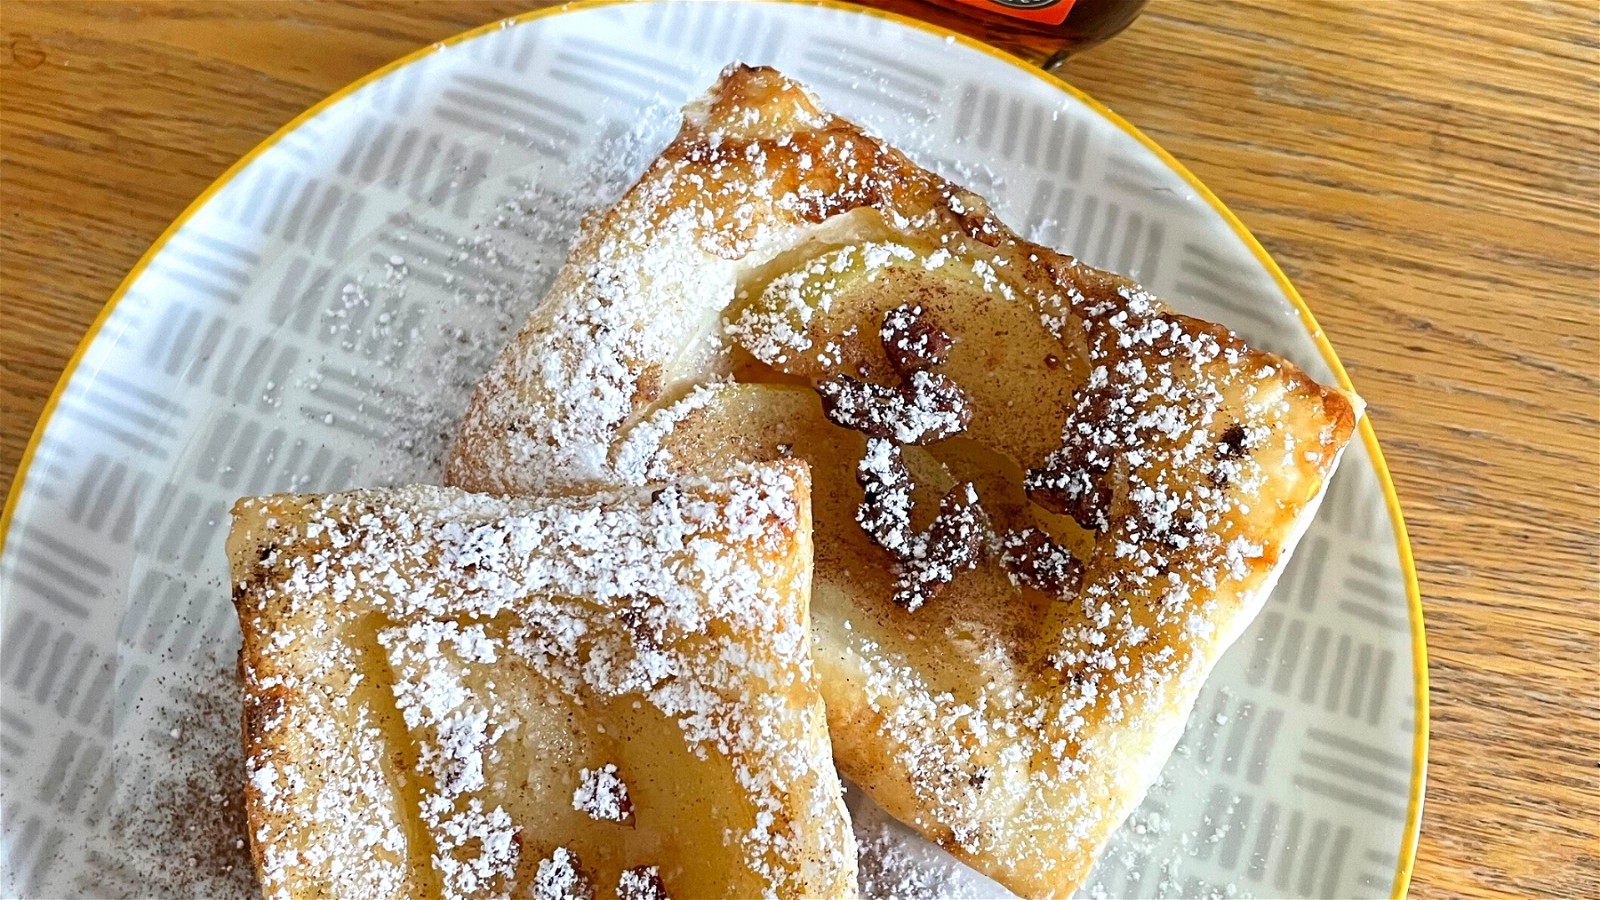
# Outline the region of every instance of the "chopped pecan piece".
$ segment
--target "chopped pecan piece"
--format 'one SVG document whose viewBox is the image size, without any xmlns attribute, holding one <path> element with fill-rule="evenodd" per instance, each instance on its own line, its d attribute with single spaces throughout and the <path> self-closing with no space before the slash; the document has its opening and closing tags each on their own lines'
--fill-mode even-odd
<svg viewBox="0 0 1600 900">
<path fill-rule="evenodd" d="M 669 900 L 665 887 L 655 866 L 638 866 L 624 870 L 621 874 L 617 889 L 618 900 Z"/>
<path fill-rule="evenodd" d="M 1247 435 L 1243 426 L 1236 422 L 1229 425 L 1219 436 L 1216 454 L 1218 459 L 1229 460 L 1242 458 L 1248 450 Z"/>
<path fill-rule="evenodd" d="M 861 432 L 868 437 L 866 453 L 856 471 L 865 496 L 857 511 L 857 521 L 872 540 L 895 557 L 895 602 L 910 611 L 933 598 L 959 571 L 975 567 L 992 537 L 988 521 L 971 483 L 956 485 L 941 500 L 939 512 L 926 530 L 917 534 L 911 526 L 912 482 L 900 454 L 900 445 L 933 443 L 963 431 L 972 419 L 967 394 L 952 379 L 929 369 L 943 361 L 953 341 L 949 334 L 923 319 L 921 306 L 903 305 L 886 313 L 880 335 L 888 359 L 903 380 L 899 386 L 876 385 L 839 373 L 817 384 L 826 416 L 835 424 Z"/>
<path fill-rule="evenodd" d="M 1083 572 L 1082 564 L 1064 547 L 1057 543 L 1045 532 L 1037 528 L 1029 527 L 1007 533 L 1001 543 L 1001 563 L 1014 583 L 1057 596 L 1069 594 L 1078 588 Z"/>
<path fill-rule="evenodd" d="M 923 445 L 947 438 L 964 430 L 970 421 L 971 413 L 965 392 L 947 376 L 918 370 L 900 386 L 892 387 L 861 381 L 846 375 L 834 375 L 820 382 L 816 389 L 822 398 L 825 415 L 835 424 L 858 431 L 870 437 L 892 439 L 901 444 Z"/>
<path fill-rule="evenodd" d="M 856 473 L 865 493 L 856 519 L 873 541 L 896 557 L 896 588 L 893 600 L 911 612 L 932 598 L 962 570 L 975 567 L 980 558 L 990 526 L 971 483 L 954 486 L 941 500 L 939 512 L 927 529 L 920 533 L 912 532 L 910 517 L 912 507 L 911 480 L 897 446 L 885 439 L 871 439 Z"/>
<path fill-rule="evenodd" d="M 929 369 L 942 363 L 954 341 L 948 333 L 922 318 L 922 307 L 905 304 L 886 313 L 879 335 L 890 366 L 903 376 L 908 376 L 911 372 Z"/>
<path fill-rule="evenodd" d="M 1093 423 L 1074 414 L 1064 426 L 1062 446 L 1048 455 L 1041 466 L 1028 470 L 1024 479 L 1024 488 L 1030 498 L 1050 510 L 1070 516 L 1087 530 L 1104 530 L 1108 525 L 1107 510 L 1113 497 L 1108 476 L 1112 466 L 1111 451 L 1097 440 Z"/>
</svg>

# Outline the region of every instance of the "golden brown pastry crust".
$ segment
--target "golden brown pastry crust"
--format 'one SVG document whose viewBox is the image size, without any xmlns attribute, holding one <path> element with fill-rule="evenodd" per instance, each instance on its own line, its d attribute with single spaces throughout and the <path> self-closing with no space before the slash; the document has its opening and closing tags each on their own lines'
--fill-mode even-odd
<svg viewBox="0 0 1600 900">
<path fill-rule="evenodd" d="M 240 664 L 246 694 L 242 736 L 250 776 L 245 795 L 253 853 L 267 897 L 564 896 L 563 867 L 589 883 L 599 897 L 614 896 L 626 870 L 651 868 L 672 896 L 854 896 L 854 850 L 808 654 L 809 506 L 804 466 L 789 462 L 661 489 L 540 501 L 516 501 L 430 487 L 247 499 L 239 502 L 228 544 L 243 639 Z"/>
<path fill-rule="evenodd" d="M 544 305 L 506 349 L 475 394 L 446 469 L 452 484 L 516 493 L 595 483 L 632 482 L 757 456 L 807 455 L 808 447 L 734 438 L 742 423 L 719 417 L 717 392 L 694 388 L 735 372 L 721 320 L 741 289 L 828 247 L 866 240 L 936 248 L 985 270 L 1054 337 L 1074 388 L 1062 409 L 1026 411 L 1061 423 L 1059 448 L 1045 459 L 1021 459 L 1034 500 L 1077 520 L 1084 530 L 1084 586 L 1066 599 L 1017 588 L 1000 604 L 1004 575 L 991 565 L 960 576 L 939 599 L 911 615 L 888 602 L 887 555 L 844 535 L 830 563 L 820 534 L 813 639 L 837 764 L 881 806 L 993 878 L 1025 896 L 1065 895 L 1082 882 L 1105 839 L 1139 800 L 1170 752 L 1206 673 L 1256 613 L 1355 427 L 1359 404 L 1276 356 L 1249 348 L 1225 327 L 1177 314 L 1131 282 L 1020 238 L 991 214 L 984 200 L 915 165 L 900 152 L 819 108 L 812 95 L 772 70 L 731 66 L 634 188 L 584 232 Z M 823 359 L 797 352 L 774 366 L 790 381 L 808 382 L 834 371 L 885 381 L 894 375 L 874 342 L 840 340 Z M 851 523 L 818 515 L 819 528 L 850 529 Z"/>
</svg>

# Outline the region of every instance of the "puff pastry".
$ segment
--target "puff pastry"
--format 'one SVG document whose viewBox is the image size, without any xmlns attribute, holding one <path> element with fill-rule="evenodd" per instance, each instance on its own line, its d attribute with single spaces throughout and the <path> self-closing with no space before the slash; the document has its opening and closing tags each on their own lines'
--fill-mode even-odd
<svg viewBox="0 0 1600 900">
<path fill-rule="evenodd" d="M 267 897 L 410 897 L 657 898 L 854 895 L 855 855 L 809 655 L 806 613 L 811 551 L 805 467 L 790 463 L 742 469 L 718 481 L 688 480 L 659 489 L 545 500 L 509 500 L 432 487 L 244 499 L 236 507 L 228 546 L 241 629 L 248 816 L 252 849 Z"/>
<path fill-rule="evenodd" d="M 523 493 L 653 481 L 757 459 L 805 458 L 814 474 L 816 567 L 812 611 L 813 647 L 838 767 L 889 812 L 1020 895 L 1065 896 L 1084 880 L 1101 845 L 1141 798 L 1172 749 L 1207 672 L 1256 613 L 1315 506 L 1359 415 L 1359 402 L 1216 325 L 1178 314 L 1131 282 L 1020 238 L 991 214 L 985 201 L 923 169 L 892 147 L 822 109 L 811 93 L 772 70 L 733 66 L 685 116 L 682 130 L 629 192 L 585 229 L 546 299 L 478 386 L 446 468 L 450 482 L 476 490 Z"/>
</svg>

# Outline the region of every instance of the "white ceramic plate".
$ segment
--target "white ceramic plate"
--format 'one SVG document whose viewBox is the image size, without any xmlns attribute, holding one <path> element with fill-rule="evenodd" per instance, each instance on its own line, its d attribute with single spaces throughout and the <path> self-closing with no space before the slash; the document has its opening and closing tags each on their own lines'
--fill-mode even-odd
<svg viewBox="0 0 1600 900">
<path fill-rule="evenodd" d="M 597 5 L 540 13 L 437 45 L 352 86 L 286 127 L 222 178 L 141 261 L 92 331 L 44 421 L 10 499 L 0 571 L 0 890 L 9 896 L 227 895 L 251 890 L 238 810 L 237 690 L 231 669 L 237 638 L 221 554 L 228 507 L 237 496 L 293 489 L 317 491 L 438 478 L 440 454 L 479 372 L 544 291 L 584 210 L 613 197 L 676 129 L 676 111 L 730 61 L 773 64 L 812 86 L 829 106 L 890 138 L 918 160 L 992 198 L 1003 218 L 1038 239 L 1139 280 L 1181 309 L 1228 325 L 1328 382 L 1344 374 L 1280 272 L 1218 201 L 1154 145 L 1086 98 L 996 52 L 923 26 L 845 8 L 722 2 Z M 1217 668 L 1165 776 L 1101 861 L 1088 895 L 1382 896 L 1403 889 L 1415 840 L 1425 751 L 1425 672 L 1413 576 L 1391 489 L 1369 428 L 1347 454 L 1319 515 L 1259 620 Z M 896 891 L 988 897 L 998 890 L 927 846 L 874 878 Z M 917 845 L 855 797 L 867 847 Z"/>
</svg>

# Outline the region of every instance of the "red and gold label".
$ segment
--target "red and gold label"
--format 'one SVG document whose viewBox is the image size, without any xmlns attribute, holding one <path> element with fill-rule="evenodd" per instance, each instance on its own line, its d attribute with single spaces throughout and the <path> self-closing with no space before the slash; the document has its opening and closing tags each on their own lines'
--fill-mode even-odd
<svg viewBox="0 0 1600 900">
<path fill-rule="evenodd" d="M 1007 16 L 1050 25 L 1056 25 L 1062 23 L 1076 0 L 956 0 L 956 2 Z"/>
</svg>

